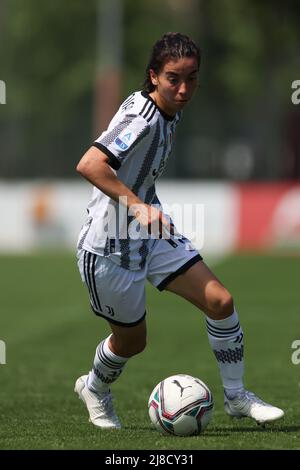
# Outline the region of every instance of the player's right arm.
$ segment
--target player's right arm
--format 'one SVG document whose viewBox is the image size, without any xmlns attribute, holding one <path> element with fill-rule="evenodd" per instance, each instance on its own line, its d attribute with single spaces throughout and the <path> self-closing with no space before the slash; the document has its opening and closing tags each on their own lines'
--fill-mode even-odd
<svg viewBox="0 0 300 470">
<path fill-rule="evenodd" d="M 168 221 L 161 211 L 154 207 L 146 204 L 131 191 L 116 175 L 116 173 L 109 164 L 109 159 L 106 154 L 96 147 L 92 146 L 83 156 L 77 165 L 76 170 L 93 185 L 109 197 L 118 202 L 126 203 L 126 205 L 130 210 L 131 214 L 135 216 L 142 226 L 147 226 L 157 223 L 157 221 L 161 221 L 164 226 L 169 230 L 169 225 Z"/>
</svg>

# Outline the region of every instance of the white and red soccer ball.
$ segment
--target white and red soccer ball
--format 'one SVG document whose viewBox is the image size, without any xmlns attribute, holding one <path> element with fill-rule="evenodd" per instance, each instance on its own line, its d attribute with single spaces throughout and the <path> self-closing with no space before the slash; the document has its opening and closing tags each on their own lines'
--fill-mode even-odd
<svg viewBox="0 0 300 470">
<path fill-rule="evenodd" d="M 162 433 L 168 435 L 187 436 L 199 434 L 205 429 L 212 417 L 213 407 L 213 398 L 209 389 L 205 383 L 199 379 L 188 375 L 178 374 L 169 377 L 157 384 L 150 396 L 148 404 L 149 414 L 151 421 L 157 430 Z"/>
</svg>

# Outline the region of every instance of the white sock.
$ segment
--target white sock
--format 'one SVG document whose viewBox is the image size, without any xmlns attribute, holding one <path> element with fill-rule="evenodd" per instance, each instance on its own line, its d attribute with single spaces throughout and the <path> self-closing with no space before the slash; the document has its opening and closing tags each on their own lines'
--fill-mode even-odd
<svg viewBox="0 0 300 470">
<path fill-rule="evenodd" d="M 97 347 L 93 365 L 92 369 L 89 373 L 87 381 L 87 385 L 90 390 L 94 392 L 101 391 L 105 391 L 109 389 L 109 385 L 115 381 L 120 375 L 126 363 L 129 358 L 121 357 L 113 353 L 110 349 L 108 344 L 111 335 L 101 342 Z"/>
<path fill-rule="evenodd" d="M 206 322 L 209 342 L 218 362 L 222 381 L 225 392 L 228 398 L 233 398 L 240 392 L 244 390 L 243 382 L 244 366 L 244 361 L 243 357 L 244 353 L 243 332 L 240 326 L 237 311 L 234 309 L 233 315 L 221 320 L 214 320 L 206 316 Z"/>
</svg>

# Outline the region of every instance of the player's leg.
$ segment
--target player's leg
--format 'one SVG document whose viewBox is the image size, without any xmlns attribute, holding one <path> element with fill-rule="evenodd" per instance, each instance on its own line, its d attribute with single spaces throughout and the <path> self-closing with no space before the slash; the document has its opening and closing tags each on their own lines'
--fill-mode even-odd
<svg viewBox="0 0 300 470">
<path fill-rule="evenodd" d="M 234 309 L 233 300 L 229 292 L 215 275 L 202 260 L 200 260 L 190 267 L 183 273 L 177 276 L 166 285 L 165 290 L 172 292 L 184 298 L 192 303 L 206 314 L 210 318 L 216 320 L 222 320 L 232 315 Z"/>
<path fill-rule="evenodd" d="M 243 354 L 243 333 L 239 323 L 239 319 L 231 295 L 223 285 L 207 266 L 203 261 L 198 261 L 186 271 L 171 281 L 164 289 L 176 294 L 188 300 L 200 309 L 206 314 L 206 324 L 209 342 L 211 347 L 218 362 L 224 388 L 230 396 L 234 396 L 244 389 L 243 382 L 244 365 Z"/>
<path fill-rule="evenodd" d="M 224 387 L 229 393 L 235 395 L 244 389 L 243 384 L 243 333 L 240 326 L 237 312 L 234 307 L 233 299 L 228 291 L 206 264 L 195 250 L 187 249 L 189 242 L 184 239 L 182 241 L 178 240 L 171 244 L 164 240 L 157 242 L 150 259 L 149 267 L 150 281 L 160 290 L 164 289 L 180 296 L 191 302 L 206 314 L 206 322 L 209 341 L 218 362 Z"/>
<path fill-rule="evenodd" d="M 112 333 L 97 346 L 92 368 L 88 375 L 83 376 L 78 379 L 75 386 L 75 390 L 79 396 L 85 403 L 88 409 L 90 417 L 90 421 L 96 426 L 104 428 L 120 428 L 121 424 L 114 410 L 112 403 L 112 396 L 110 392 L 110 387 L 120 376 L 128 360 L 133 356 L 143 351 L 146 344 L 146 322 L 144 318 L 138 325 L 129 327 L 121 326 L 110 323 Z"/>
<path fill-rule="evenodd" d="M 110 327 L 112 331 L 110 338 L 109 346 L 112 352 L 117 355 L 127 357 L 131 357 L 140 353 L 144 350 L 146 346 L 147 332 L 146 320 L 145 319 L 137 325 L 132 327 L 126 327 L 117 325 L 110 323 Z"/>
<path fill-rule="evenodd" d="M 87 383 L 89 388 L 95 392 L 108 390 L 111 384 L 116 381 L 121 374 L 128 360 L 133 356 L 142 352 L 146 345 L 146 320 L 144 319 L 135 326 L 127 327 L 109 323 L 113 333 L 99 343 L 97 347 L 92 368 L 88 376 Z"/>
<path fill-rule="evenodd" d="M 111 384 L 116 381 L 121 374 L 129 358 L 143 350 L 146 343 L 145 298 L 145 273 L 126 270 L 118 266 L 108 259 L 86 252 L 80 252 L 78 264 L 82 279 L 89 289 L 91 307 L 96 315 L 105 318 L 109 323 L 113 333 L 100 342 L 97 346 L 93 363 L 89 373 L 78 378 L 75 385 L 75 390 L 86 405 L 90 416 L 90 420 L 94 425 L 104 428 L 117 428 L 121 427 L 119 420 L 113 409 L 110 388 Z"/>
</svg>

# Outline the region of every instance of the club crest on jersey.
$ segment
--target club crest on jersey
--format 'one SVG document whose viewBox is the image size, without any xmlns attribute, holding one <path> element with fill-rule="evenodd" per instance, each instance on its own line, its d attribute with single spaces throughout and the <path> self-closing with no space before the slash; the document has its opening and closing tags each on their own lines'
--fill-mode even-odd
<svg viewBox="0 0 300 470">
<path fill-rule="evenodd" d="M 134 141 L 136 137 L 135 133 L 127 129 L 120 133 L 120 134 L 115 140 L 115 144 L 122 150 L 127 150 Z"/>
</svg>

